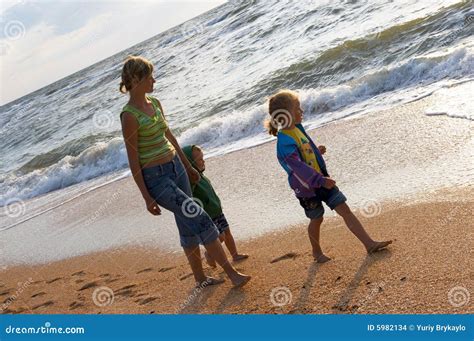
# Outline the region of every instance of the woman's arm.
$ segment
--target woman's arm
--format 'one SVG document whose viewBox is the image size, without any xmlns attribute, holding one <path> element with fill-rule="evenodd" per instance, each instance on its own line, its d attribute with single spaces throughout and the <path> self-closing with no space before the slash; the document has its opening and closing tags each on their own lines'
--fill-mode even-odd
<svg viewBox="0 0 474 341">
<path fill-rule="evenodd" d="M 143 177 L 141 167 L 139 162 L 138 147 L 138 123 L 133 114 L 126 112 L 122 113 L 122 131 L 127 152 L 130 170 L 131 168 L 132 175 L 147 205 L 147 209 L 154 215 L 160 214 L 160 210 L 158 206 L 147 190 Z"/>
<path fill-rule="evenodd" d="M 166 138 L 167 138 L 174 147 L 178 154 L 182 162 L 186 169 L 188 175 L 192 184 L 196 183 L 200 180 L 200 176 L 198 172 L 194 169 L 185 155 L 182 150 L 173 134 L 169 128 L 165 133 Z"/>
</svg>

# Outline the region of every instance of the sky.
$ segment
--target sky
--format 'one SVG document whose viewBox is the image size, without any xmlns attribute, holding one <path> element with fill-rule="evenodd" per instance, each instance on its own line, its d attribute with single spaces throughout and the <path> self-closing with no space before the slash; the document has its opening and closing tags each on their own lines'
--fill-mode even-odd
<svg viewBox="0 0 474 341">
<path fill-rule="evenodd" d="M 156 35 L 159 33 L 199 15 L 225 2 L 221 0 L 176 0 L 94 0 L 38 0 L 34 1 L 22 0 L 0 0 L 0 106 L 54 82 L 95 63 Z"/>
</svg>

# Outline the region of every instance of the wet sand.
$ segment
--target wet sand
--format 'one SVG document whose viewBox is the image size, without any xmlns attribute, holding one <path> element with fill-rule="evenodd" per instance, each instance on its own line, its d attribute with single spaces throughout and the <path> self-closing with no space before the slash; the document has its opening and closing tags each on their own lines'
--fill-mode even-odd
<svg viewBox="0 0 474 341">
<path fill-rule="evenodd" d="M 157 314 L 192 313 L 257 314 L 399 313 L 474 313 L 474 308 L 468 296 L 472 291 L 474 280 L 472 265 L 474 191 L 470 187 L 462 190 L 444 190 L 435 193 L 444 200 L 421 203 L 382 203 L 377 214 L 357 213 L 371 235 L 377 239 L 391 238 L 395 242 L 389 248 L 369 256 L 353 235 L 344 227 L 342 219 L 335 217 L 324 220 L 321 241 L 325 253 L 333 259 L 324 265 L 313 262 L 305 225 L 290 226 L 283 231 L 268 233 L 261 237 L 238 243 L 239 250 L 251 254 L 249 259 L 235 265 L 238 269 L 253 276 L 253 280 L 241 289 L 233 289 L 229 280 L 220 285 L 193 290 L 194 280 L 182 253 L 163 253 L 156 249 L 132 248 L 94 253 L 44 265 L 12 267 L 1 273 L 0 292 L 3 313 L 71 313 L 104 314 L 108 313 Z M 205 272 L 218 277 L 225 277 L 220 270 L 207 267 Z"/>
</svg>

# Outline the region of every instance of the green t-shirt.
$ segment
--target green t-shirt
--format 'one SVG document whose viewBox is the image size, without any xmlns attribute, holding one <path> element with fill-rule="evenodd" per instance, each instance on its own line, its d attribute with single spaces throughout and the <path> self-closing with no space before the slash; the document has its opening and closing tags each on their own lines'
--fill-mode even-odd
<svg viewBox="0 0 474 341">
<path fill-rule="evenodd" d="M 203 172 L 199 172 L 201 177 L 200 181 L 192 186 L 193 197 L 199 200 L 198 203 L 202 205 L 204 210 L 213 220 L 223 213 L 222 210 L 221 202 L 214 189 L 212 185 L 210 180 L 205 176 L 204 176 Z M 186 146 L 182 149 L 184 153 L 193 167 L 197 170 L 192 157 L 192 150 L 194 145 Z"/>
</svg>

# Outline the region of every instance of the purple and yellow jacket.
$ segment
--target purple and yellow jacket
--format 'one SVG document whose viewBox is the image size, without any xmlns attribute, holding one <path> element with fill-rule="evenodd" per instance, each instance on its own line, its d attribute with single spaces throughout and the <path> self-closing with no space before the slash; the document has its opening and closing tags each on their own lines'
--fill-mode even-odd
<svg viewBox="0 0 474 341">
<path fill-rule="evenodd" d="M 302 198 L 315 197 L 315 188 L 320 188 L 324 183 L 324 177 L 329 176 L 327 171 L 325 162 L 319 150 L 312 140 L 307 134 L 304 128 L 300 123 L 295 126 L 307 137 L 316 157 L 322 173 L 318 173 L 315 169 L 305 163 L 295 140 L 291 137 L 279 131 L 277 135 L 277 159 L 288 175 L 288 181 L 290 186 L 294 191 L 297 197 Z"/>
</svg>

